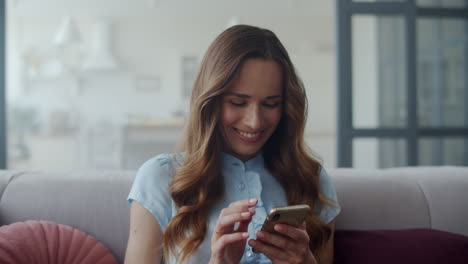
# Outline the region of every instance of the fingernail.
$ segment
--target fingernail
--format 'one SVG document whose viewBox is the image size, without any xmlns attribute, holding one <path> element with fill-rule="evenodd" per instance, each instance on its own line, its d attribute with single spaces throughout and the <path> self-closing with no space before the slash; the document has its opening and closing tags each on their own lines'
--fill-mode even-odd
<svg viewBox="0 0 468 264">
<path fill-rule="evenodd" d="M 249 203 L 252 204 L 256 203 L 257 199 L 256 199 L 253 198 L 249 200 Z"/>
<path fill-rule="evenodd" d="M 249 237 L 249 233 L 245 232 L 241 234 L 243 235 L 242 236 L 245 238 Z"/>
<path fill-rule="evenodd" d="M 242 212 L 241 215 L 242 217 L 246 217 L 250 216 L 250 213 L 248 212 Z"/>
</svg>

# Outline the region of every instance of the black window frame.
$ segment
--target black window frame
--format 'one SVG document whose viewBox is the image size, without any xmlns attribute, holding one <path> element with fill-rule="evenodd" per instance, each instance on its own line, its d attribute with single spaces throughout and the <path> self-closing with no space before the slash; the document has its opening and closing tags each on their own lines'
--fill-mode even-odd
<svg viewBox="0 0 468 264">
<path fill-rule="evenodd" d="M 338 122 L 337 127 L 338 131 L 337 158 L 337 167 L 353 167 L 353 140 L 357 138 L 396 138 L 405 139 L 407 144 L 407 166 L 417 166 L 419 158 L 418 149 L 418 140 L 425 137 L 433 137 L 437 138 L 459 136 L 467 138 L 468 134 L 468 120 L 465 121 L 466 126 L 456 127 L 443 127 L 431 128 L 419 126 L 417 114 L 418 104 L 417 98 L 416 31 L 416 20 L 421 17 L 438 18 L 468 18 L 468 8 L 418 7 L 415 0 L 410 0 L 395 2 L 382 1 L 370 2 L 352 2 L 352 0 L 336 0 L 337 14 L 337 59 L 338 81 L 337 106 Z M 352 94 L 352 50 L 351 21 L 353 15 L 398 15 L 404 17 L 406 30 L 405 35 L 407 77 L 406 81 L 407 89 L 406 93 L 407 99 L 407 122 L 404 128 L 354 128 L 352 122 L 353 115 Z M 464 149 L 465 154 L 464 159 L 465 165 L 468 165 L 468 145 L 466 142 Z M 468 108 L 465 105 L 465 119 L 468 119 Z M 468 102 L 468 90 L 465 94 L 465 101 Z"/>
</svg>

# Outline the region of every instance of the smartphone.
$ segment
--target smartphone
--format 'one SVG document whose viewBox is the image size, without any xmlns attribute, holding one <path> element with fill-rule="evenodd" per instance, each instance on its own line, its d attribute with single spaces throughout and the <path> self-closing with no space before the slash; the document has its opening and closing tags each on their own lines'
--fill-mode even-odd
<svg viewBox="0 0 468 264">
<path fill-rule="evenodd" d="M 306 204 L 296 205 L 281 207 L 276 207 L 271 209 L 262 227 L 262 231 L 270 232 L 274 232 L 274 225 L 278 223 L 286 224 L 297 227 L 301 225 L 310 211 L 310 207 Z"/>
<path fill-rule="evenodd" d="M 271 209 L 262 226 L 261 230 L 272 233 L 276 232 L 274 229 L 274 225 L 278 223 L 286 224 L 297 227 L 301 225 L 304 221 L 306 216 L 310 213 L 310 208 L 306 203 L 301 205 L 296 205 L 281 207 L 276 207 Z M 253 248 L 252 249 L 254 253 L 260 253 Z"/>
</svg>

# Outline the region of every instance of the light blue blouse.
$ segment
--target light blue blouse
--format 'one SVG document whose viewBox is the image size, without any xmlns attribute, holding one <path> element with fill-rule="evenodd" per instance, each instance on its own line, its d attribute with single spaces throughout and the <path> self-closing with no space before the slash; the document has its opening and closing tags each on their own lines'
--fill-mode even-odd
<svg viewBox="0 0 468 264">
<path fill-rule="evenodd" d="M 208 230 L 203 243 L 196 253 L 191 257 L 189 263 L 197 264 L 209 262 L 211 248 L 210 244 L 212 233 L 220 211 L 232 202 L 249 198 L 255 198 L 259 200 L 255 207 L 256 213 L 248 227 L 249 239 L 255 238 L 256 232 L 260 230 L 269 210 L 275 207 L 287 205 L 285 193 L 282 187 L 264 166 L 264 161 L 261 153 L 245 163 L 231 155 L 223 153 L 222 158 L 223 163 L 222 172 L 224 178 L 225 190 L 224 199 L 218 202 L 211 211 L 208 224 Z M 127 200 L 130 204 L 134 199 L 152 213 L 164 231 L 171 218 L 177 214 L 177 208 L 170 196 L 168 187 L 175 168 L 182 164 L 183 154 L 161 154 L 144 163 L 138 171 Z M 335 190 L 328 174 L 323 168 L 320 174 L 320 191 L 327 197 L 336 202 L 336 207 L 318 205 L 315 209 L 315 214 L 321 218 L 325 223 L 329 223 L 338 215 L 340 211 Z M 240 263 L 244 264 L 251 263 L 272 263 L 264 254 L 253 253 L 251 247 L 247 244 Z M 167 263 L 176 263 L 172 256 Z"/>
</svg>

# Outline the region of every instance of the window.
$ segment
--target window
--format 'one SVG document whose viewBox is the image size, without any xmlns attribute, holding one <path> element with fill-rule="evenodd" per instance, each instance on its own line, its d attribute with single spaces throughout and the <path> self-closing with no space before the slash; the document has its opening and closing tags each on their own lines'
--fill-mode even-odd
<svg viewBox="0 0 468 264">
<path fill-rule="evenodd" d="M 339 66 L 338 110 L 339 114 L 338 135 L 338 165 L 344 167 L 370 167 L 381 168 L 397 166 L 434 165 L 468 165 L 468 72 L 468 3 L 463 0 L 441 1 L 437 0 L 365 1 L 338 0 L 338 60 Z"/>
</svg>

